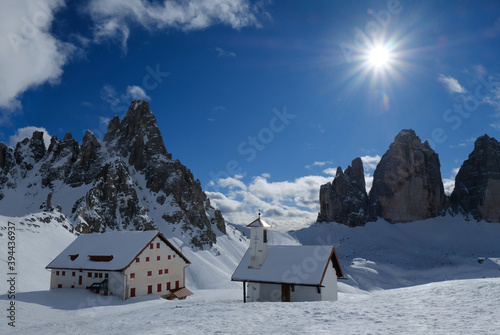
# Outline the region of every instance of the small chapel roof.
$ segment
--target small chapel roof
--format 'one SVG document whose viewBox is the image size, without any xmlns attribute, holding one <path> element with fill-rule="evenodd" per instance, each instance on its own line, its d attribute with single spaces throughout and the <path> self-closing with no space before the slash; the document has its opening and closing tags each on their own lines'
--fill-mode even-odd
<svg viewBox="0 0 500 335">
<path fill-rule="evenodd" d="M 248 268 L 249 260 L 249 251 L 246 252 L 235 271 L 232 277 L 232 281 L 241 281 L 258 282 L 318 286 L 323 284 L 323 280 L 328 266 L 331 259 L 331 265 L 335 270 L 337 277 L 343 277 L 343 273 L 333 246 L 319 245 L 309 245 L 305 246 L 269 246 L 267 258 L 260 269 L 256 269 Z"/>
<path fill-rule="evenodd" d="M 272 227 L 259 217 L 258 218 L 246 226 L 249 227 L 260 227 L 268 228 Z"/>
</svg>

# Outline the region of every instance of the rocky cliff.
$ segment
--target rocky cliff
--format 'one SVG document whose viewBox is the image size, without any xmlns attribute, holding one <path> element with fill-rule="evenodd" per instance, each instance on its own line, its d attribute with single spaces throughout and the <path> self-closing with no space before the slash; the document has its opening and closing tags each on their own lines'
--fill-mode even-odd
<svg viewBox="0 0 500 335">
<path fill-rule="evenodd" d="M 378 164 L 374 173 L 373 182 L 369 195 L 370 207 L 369 211 L 371 218 L 381 217 L 390 222 L 406 222 L 434 217 L 444 213 L 446 200 L 441 175 L 439 157 L 430 147 L 427 142 L 423 143 L 413 130 L 402 130 L 395 138 L 393 142 Z"/>
<path fill-rule="evenodd" d="M 155 118 L 146 101 L 137 100 L 132 102 L 126 115 L 121 122 L 117 116 L 110 121 L 103 141 L 98 140 L 89 130 L 85 133 L 81 146 L 68 132 L 61 141 L 54 135 L 46 150 L 41 132 L 34 132 L 33 137 L 25 139 L 12 148 L 0 142 L 0 212 L 15 216 L 39 210 L 58 210 L 69 217 L 77 230 L 83 233 L 111 230 L 139 230 L 158 229 L 170 236 L 173 234 L 199 248 L 213 245 L 217 235 L 225 233 L 225 223 L 220 212 L 214 209 L 202 189 L 200 183 L 187 168 L 167 152 Z"/>
<path fill-rule="evenodd" d="M 474 148 L 467 160 L 465 160 L 456 176 L 454 189 L 450 197 L 452 209 L 456 213 L 471 214 L 474 219 L 496 222 L 500 222 L 500 144 L 497 140 L 486 135 L 480 137 L 475 141 Z"/>
<path fill-rule="evenodd" d="M 366 224 L 368 217 L 368 197 L 365 184 L 363 164 L 360 158 L 356 158 L 346 170 L 342 171 L 341 167 L 338 166 L 336 176 L 332 182 L 321 186 L 320 193 L 320 201 L 321 211 L 318 216 L 317 222 L 332 222 L 330 221 L 340 222 L 352 227 Z"/>
</svg>

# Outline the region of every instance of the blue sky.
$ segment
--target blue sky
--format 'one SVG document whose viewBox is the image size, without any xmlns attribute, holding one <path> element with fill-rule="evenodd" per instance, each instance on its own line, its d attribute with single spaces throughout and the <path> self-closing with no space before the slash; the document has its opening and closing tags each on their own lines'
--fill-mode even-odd
<svg viewBox="0 0 500 335">
<path fill-rule="evenodd" d="M 486 133 L 498 139 L 500 128 L 500 3 L 496 1 L 259 1 L 237 0 L 185 1 L 94 0 L 74 2 L 60 0 L 0 2 L 0 140 L 9 144 L 39 128 L 61 139 L 68 130 L 80 143 L 87 128 L 101 139 L 113 115 L 124 116 L 131 99 L 147 98 L 156 117 L 168 151 L 189 168 L 227 219 L 233 222 L 249 222 L 260 207 L 274 226 L 293 227 L 314 221 L 318 207 L 319 185 L 332 179 L 337 165 L 345 169 L 355 157 L 363 157 L 368 183 L 376 163 L 401 129 L 412 128 L 439 153 L 445 185 L 450 191 L 455 171 L 472 150 L 474 139 Z M 367 56 L 374 46 L 383 46 L 389 51 L 389 60 L 382 66 L 372 66 Z"/>
</svg>

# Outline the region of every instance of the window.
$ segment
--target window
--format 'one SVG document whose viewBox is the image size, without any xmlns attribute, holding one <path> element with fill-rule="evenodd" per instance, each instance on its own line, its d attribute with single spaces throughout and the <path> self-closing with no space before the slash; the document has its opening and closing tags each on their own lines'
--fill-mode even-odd
<svg viewBox="0 0 500 335">
<path fill-rule="evenodd" d="M 153 249 L 154 247 L 153 243 L 150 244 L 150 249 Z"/>
<path fill-rule="evenodd" d="M 73 285 L 71 285 L 71 288 L 75 288 L 75 286 Z"/>
<path fill-rule="evenodd" d="M 179 287 L 179 281 L 176 281 L 175 284 L 175 288 L 178 289 Z"/>
<path fill-rule="evenodd" d="M 156 246 L 158 250 L 160 247 L 160 243 L 157 243 L 157 246 Z"/>
<path fill-rule="evenodd" d="M 58 284 L 57 288 L 58 286 L 58 288 L 62 288 L 62 284 Z"/>
<path fill-rule="evenodd" d="M 73 278 L 74 277 L 76 276 L 76 272 L 73 271 L 72 274 Z"/>
<path fill-rule="evenodd" d="M 160 256 L 157 256 L 157 261 L 160 261 Z"/>
<path fill-rule="evenodd" d="M 107 273 L 105 273 L 105 278 L 109 278 L 109 274 Z"/>
<path fill-rule="evenodd" d="M 88 274 L 89 279 L 90 278 L 92 277 L 92 273 L 90 271 Z"/>
<path fill-rule="evenodd" d="M 146 262 L 149 262 L 149 259 L 151 258 L 147 257 L 146 258 Z"/>
<path fill-rule="evenodd" d="M 161 275 L 163 274 L 163 270 L 161 268 L 159 271 L 158 269 L 158 274 Z"/>
<path fill-rule="evenodd" d="M 168 255 L 168 260 L 172 259 L 171 258 L 171 255 Z"/>
<path fill-rule="evenodd" d="M 94 273 L 94 278 L 98 278 L 98 273 Z"/>
<path fill-rule="evenodd" d="M 264 229 L 263 232 L 263 242 L 266 243 L 268 242 L 267 229 Z"/>
<path fill-rule="evenodd" d="M 168 269 L 165 269 L 164 272 L 166 274 L 168 274 Z"/>
<path fill-rule="evenodd" d="M 148 294 L 152 294 L 152 285 L 148 285 Z"/>
<path fill-rule="evenodd" d="M 148 271 L 147 274 L 147 276 L 152 276 L 152 271 Z"/>
<path fill-rule="evenodd" d="M 169 282 L 167 282 L 167 290 L 170 291 L 171 289 L 171 283 Z"/>
<path fill-rule="evenodd" d="M 131 273 L 130 275 L 130 279 L 134 279 L 135 277 L 135 273 Z"/>
<path fill-rule="evenodd" d="M 56 275 L 58 276 L 59 275 L 59 271 L 56 271 Z"/>
<path fill-rule="evenodd" d="M 139 263 L 140 262 L 140 258 L 138 258 L 140 257 L 136 258 L 136 263 Z"/>
<path fill-rule="evenodd" d="M 62 271 L 62 276 L 65 276 L 65 271 Z"/>
<path fill-rule="evenodd" d="M 157 284 L 157 292 L 161 292 L 162 288 L 162 284 L 160 283 L 161 284 Z"/>
<path fill-rule="evenodd" d="M 174 254 L 173 257 L 174 258 L 177 256 Z"/>
<path fill-rule="evenodd" d="M 135 289 L 136 288 L 131 288 L 130 291 L 130 297 L 135 297 L 136 296 Z"/>
<path fill-rule="evenodd" d="M 102 278 L 103 276 L 103 274 L 101 273 L 99 273 L 99 278 Z"/>
</svg>

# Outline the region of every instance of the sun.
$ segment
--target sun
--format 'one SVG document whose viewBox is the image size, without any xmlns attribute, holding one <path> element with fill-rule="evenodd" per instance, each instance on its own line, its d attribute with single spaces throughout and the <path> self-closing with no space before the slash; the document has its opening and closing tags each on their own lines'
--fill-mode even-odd
<svg viewBox="0 0 500 335">
<path fill-rule="evenodd" d="M 368 62 L 374 67 L 379 68 L 387 66 L 389 64 L 391 57 L 390 50 L 383 46 L 376 46 L 369 50 L 368 55 Z"/>
</svg>

